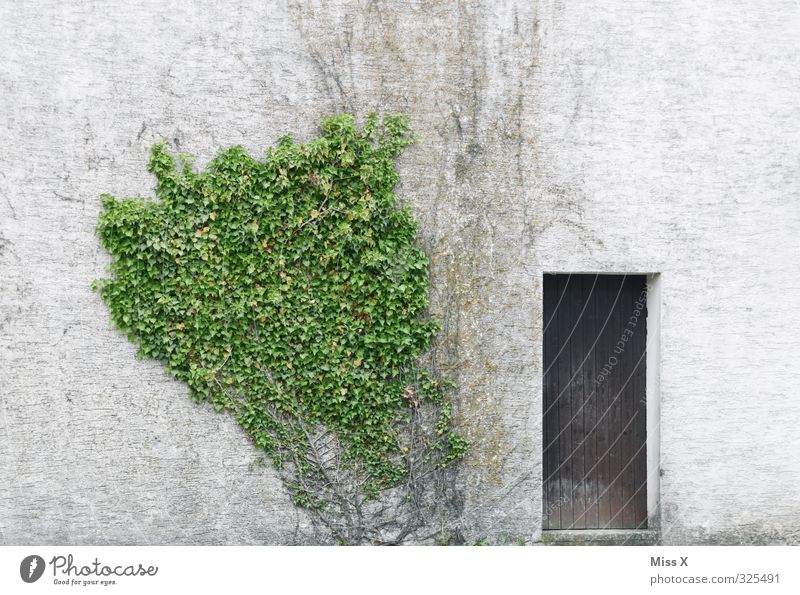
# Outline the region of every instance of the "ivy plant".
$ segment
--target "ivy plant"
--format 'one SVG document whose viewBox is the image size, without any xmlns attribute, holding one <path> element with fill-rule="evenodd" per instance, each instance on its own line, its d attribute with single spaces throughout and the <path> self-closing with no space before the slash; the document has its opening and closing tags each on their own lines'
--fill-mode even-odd
<svg viewBox="0 0 800 595">
<path fill-rule="evenodd" d="M 160 360 L 169 373 L 189 386 L 190 395 L 234 416 L 258 449 L 263 450 L 283 473 L 296 505 L 341 516 L 344 508 L 355 510 L 387 489 L 449 465 L 466 454 L 467 442 L 453 430 L 445 381 L 420 362 L 438 329 L 427 314 L 429 277 L 427 256 L 416 243 L 416 225 L 408 208 L 399 208 L 393 189 L 399 178 L 393 161 L 413 139 L 405 115 L 369 116 L 360 129 L 349 114 L 324 119 L 319 138 L 299 144 L 286 135 L 259 161 L 237 146 L 220 152 L 201 173 L 195 170 L 190 156 L 173 156 L 163 143 L 153 147 L 148 169 L 156 177 L 156 199 L 105 196 L 97 230 L 102 244 L 111 256 L 110 277 L 95 282 L 115 324 L 138 346 L 138 356 Z M 342 540 L 348 540 L 332 519 L 330 529 Z"/>
</svg>

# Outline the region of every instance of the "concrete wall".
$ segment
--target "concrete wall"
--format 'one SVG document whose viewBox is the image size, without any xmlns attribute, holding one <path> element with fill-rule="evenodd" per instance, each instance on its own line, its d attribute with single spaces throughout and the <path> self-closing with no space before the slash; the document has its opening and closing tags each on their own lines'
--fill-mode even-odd
<svg viewBox="0 0 800 595">
<path fill-rule="evenodd" d="M 432 259 L 435 310 L 445 324 L 440 348 L 457 383 L 460 419 L 474 449 L 458 480 L 464 494 L 463 531 L 468 540 L 538 540 L 541 513 L 541 277 L 543 271 L 660 272 L 661 528 L 664 543 L 791 542 L 800 536 L 800 410 L 796 329 L 800 290 L 800 63 L 800 8 L 795 1 L 698 3 L 607 0 L 600 2 L 386 2 L 379 0 L 315 2 L 18 2 L 0 2 L 0 543 L 140 544 L 301 543 L 306 523 L 233 420 L 197 404 L 153 362 L 134 360 L 134 347 L 111 327 L 105 308 L 88 287 L 109 262 L 93 234 L 102 194 L 149 195 L 154 185 L 144 167 L 150 146 L 162 137 L 206 162 L 218 148 L 240 143 L 257 156 L 285 132 L 310 139 L 321 116 L 339 111 L 406 110 L 422 140 L 402 157 L 400 194 L 419 218 L 422 242 Z"/>
</svg>

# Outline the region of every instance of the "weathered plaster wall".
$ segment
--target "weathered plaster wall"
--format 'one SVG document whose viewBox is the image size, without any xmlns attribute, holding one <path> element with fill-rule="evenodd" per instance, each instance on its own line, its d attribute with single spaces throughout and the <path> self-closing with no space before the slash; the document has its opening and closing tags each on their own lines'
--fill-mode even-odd
<svg viewBox="0 0 800 595">
<path fill-rule="evenodd" d="M 176 2 L 20 3 L 2 0 L 0 4 L 0 462 L 0 543 L 293 543 L 305 540 L 306 522 L 232 420 L 189 401 L 183 386 L 169 379 L 155 362 L 134 360 L 134 347 L 110 327 L 106 309 L 88 287 L 108 263 L 93 234 L 102 194 L 149 195 L 154 183 L 144 169 L 150 145 L 163 137 L 206 162 L 219 147 L 240 143 L 257 156 L 286 131 L 300 139 L 311 137 L 321 116 L 335 111 L 406 110 L 422 140 L 401 159 L 400 196 L 414 208 L 433 267 L 435 310 L 445 324 L 440 351 L 449 372 L 459 383 L 459 413 L 474 450 L 458 481 L 464 491 L 463 532 L 467 540 L 538 539 L 541 510 L 540 292 L 542 271 L 652 271 L 661 273 L 661 523 L 664 542 L 787 542 L 800 537 L 800 404 L 793 319 L 800 304 L 800 193 L 800 68 L 794 59 L 800 39 L 800 8 L 792 1 L 762 4 L 674 2 Z"/>
</svg>

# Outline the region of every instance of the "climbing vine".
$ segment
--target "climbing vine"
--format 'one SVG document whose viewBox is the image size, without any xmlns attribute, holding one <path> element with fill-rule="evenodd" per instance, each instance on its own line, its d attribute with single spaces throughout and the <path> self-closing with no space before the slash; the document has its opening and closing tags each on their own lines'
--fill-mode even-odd
<svg viewBox="0 0 800 595">
<path fill-rule="evenodd" d="M 200 174 L 187 156 L 174 157 L 162 143 L 153 147 L 148 170 L 155 175 L 157 200 L 104 198 L 97 233 L 112 258 L 110 278 L 94 282 L 117 325 L 138 347 L 139 356 L 160 360 L 168 372 L 189 386 L 191 396 L 233 415 L 259 449 L 263 450 L 281 473 L 296 504 L 310 510 L 334 538 L 346 543 L 399 541 L 429 522 L 438 495 L 425 492 L 427 485 L 466 452 L 467 442 L 452 429 L 446 382 L 421 361 L 438 329 L 428 315 L 428 260 L 416 243 L 416 226 L 408 209 L 398 207 L 393 188 L 399 179 L 393 161 L 412 140 L 405 116 L 368 117 L 360 130 L 348 114 L 324 119 L 320 137 L 302 144 L 286 136 L 259 162 L 237 146 L 221 152 Z M 371 505 L 387 490 L 398 491 L 392 505 Z"/>
</svg>

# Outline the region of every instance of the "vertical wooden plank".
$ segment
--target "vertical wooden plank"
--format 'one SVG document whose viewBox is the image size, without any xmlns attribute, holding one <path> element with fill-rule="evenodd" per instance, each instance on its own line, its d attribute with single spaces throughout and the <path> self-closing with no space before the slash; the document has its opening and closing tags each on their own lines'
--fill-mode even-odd
<svg viewBox="0 0 800 595">
<path fill-rule="evenodd" d="M 640 315 L 638 316 L 634 339 L 636 355 L 639 364 L 636 368 L 634 375 L 637 417 L 635 424 L 635 444 L 643 447 L 637 458 L 635 466 L 635 478 L 636 494 L 634 498 L 635 524 L 639 528 L 646 528 L 648 519 L 647 508 L 647 451 L 646 438 L 647 424 L 646 377 L 647 316 L 647 280 L 643 276 L 637 290 L 637 299 L 640 303 Z"/>
<path fill-rule="evenodd" d="M 544 483 L 543 516 L 544 522 L 543 526 L 545 530 L 560 529 L 560 514 L 557 509 L 559 497 L 558 484 L 553 476 L 557 465 L 558 453 L 558 443 L 553 441 L 557 431 L 557 417 L 553 413 L 552 403 L 554 399 L 554 394 L 557 389 L 557 379 L 553 364 L 557 349 L 555 343 L 557 326 L 556 309 L 558 298 L 558 290 L 557 279 L 555 275 L 545 275 L 543 285 L 544 302 L 543 313 L 544 334 L 543 381 L 544 385 L 543 412 L 543 465 Z"/>
<path fill-rule="evenodd" d="M 611 368 L 608 380 L 609 384 L 609 414 L 610 466 L 610 516 L 608 528 L 621 528 L 622 489 L 621 478 L 622 462 L 622 446 L 620 438 L 621 420 L 621 407 L 623 384 L 623 374 L 620 368 L 619 354 L 614 353 L 614 348 L 621 333 L 620 308 L 620 303 L 624 290 L 624 276 L 613 276 L 612 285 L 614 289 L 614 295 L 607 307 L 611 315 L 609 322 L 609 330 L 607 347 L 609 355 L 607 359 Z"/>
<path fill-rule="evenodd" d="M 549 286 L 551 276 L 544 274 L 542 281 L 542 318 L 543 340 L 542 373 L 542 491 L 542 530 L 550 530 L 549 515 L 549 460 L 550 455 L 548 446 L 549 438 L 548 418 L 549 384 L 548 366 L 550 357 L 549 348 L 548 320 L 551 316 L 551 308 Z"/>
<path fill-rule="evenodd" d="M 556 310 L 554 324 L 554 347 L 553 370 L 555 384 L 552 398 L 551 411 L 554 426 L 553 439 L 557 455 L 553 471 L 558 496 L 557 503 L 557 514 L 559 526 L 562 530 L 567 528 L 564 522 L 565 512 L 571 505 L 570 494 L 564 490 L 562 477 L 564 473 L 564 460 L 569 452 L 569 444 L 564 442 L 564 435 L 561 424 L 562 420 L 561 410 L 562 406 L 561 360 L 563 344 L 562 326 L 564 322 L 564 304 L 569 302 L 566 293 L 568 285 L 566 276 L 559 276 L 557 285 L 558 297 L 558 304 Z"/>
<path fill-rule="evenodd" d="M 561 305 L 558 309 L 558 347 L 559 353 L 557 360 L 558 388 L 555 407 L 558 411 L 559 453 L 558 479 L 562 504 L 560 508 L 561 528 L 570 528 L 574 520 L 572 486 L 572 468 L 573 464 L 572 449 L 572 436 L 570 425 L 572 413 L 569 388 L 570 368 L 570 358 L 568 340 L 572 326 L 569 305 L 574 282 L 572 276 L 565 276 L 563 288 L 565 295 Z"/>
<path fill-rule="evenodd" d="M 570 357 L 570 374 L 569 385 L 572 416 L 570 420 L 573 450 L 572 482 L 573 508 L 573 529 L 582 529 L 586 528 L 585 517 L 586 506 L 584 480 L 584 468 L 586 435 L 583 424 L 583 385 L 582 368 L 584 357 L 582 339 L 585 325 L 586 291 L 584 285 L 585 275 L 576 275 L 572 285 L 570 314 L 573 321 L 569 345 Z"/>
<path fill-rule="evenodd" d="M 595 422 L 597 437 L 598 460 L 596 469 L 598 481 L 598 527 L 604 527 L 610 518 L 609 470 L 608 407 L 607 337 L 610 318 L 607 308 L 610 284 L 608 276 L 601 275 L 596 286 L 596 298 L 595 309 L 598 322 L 595 361 L 596 372 L 594 387 L 596 394 L 597 409 Z"/>
<path fill-rule="evenodd" d="M 635 458 L 637 454 L 633 438 L 633 434 L 635 419 L 635 394 L 633 378 L 636 360 L 631 341 L 630 329 L 629 325 L 634 311 L 635 297 L 633 293 L 636 286 L 637 277 L 629 276 L 624 280 L 619 313 L 621 329 L 615 353 L 619 351 L 621 380 L 623 384 L 620 403 L 621 413 L 621 466 L 622 508 L 620 512 L 621 526 L 625 528 L 635 528 L 633 503 Z"/>
<path fill-rule="evenodd" d="M 583 372 L 584 394 L 584 426 L 587 433 L 586 440 L 585 480 L 586 492 L 586 529 L 598 529 L 597 474 L 597 432 L 595 426 L 597 420 L 596 391 L 594 384 L 595 372 L 595 342 L 598 330 L 596 307 L 597 303 L 597 275 L 587 275 L 585 279 L 588 296 L 586 323 L 583 336 L 583 349 L 585 360 Z"/>
<path fill-rule="evenodd" d="M 558 438 L 559 425 L 557 396 L 559 391 L 557 358 L 560 341 L 558 331 L 558 314 L 557 307 L 561 303 L 564 286 L 563 279 L 559 276 L 554 275 L 549 278 L 548 289 L 551 316 L 549 320 L 546 335 L 548 350 L 548 363 L 546 368 L 547 392 L 546 424 L 548 429 L 547 451 L 548 455 L 548 468 L 546 476 L 548 502 L 546 511 L 549 515 L 549 526 L 553 529 L 562 529 L 560 518 L 561 496 L 559 478 L 560 446 Z"/>
</svg>

